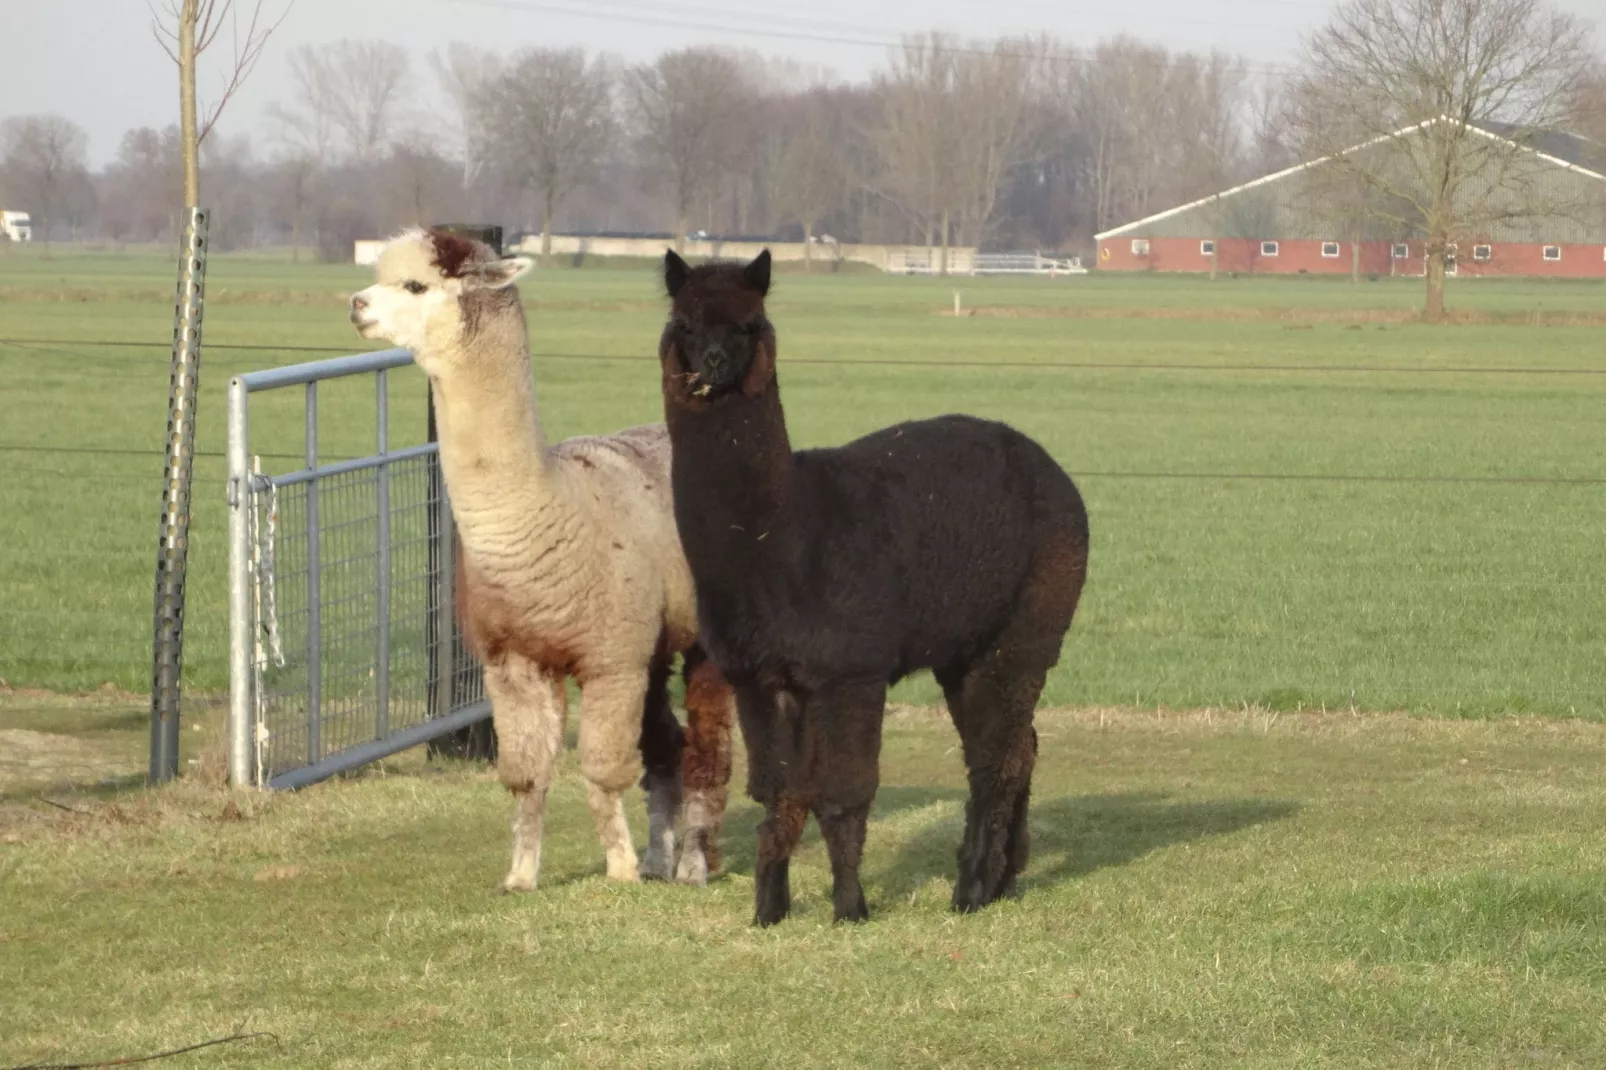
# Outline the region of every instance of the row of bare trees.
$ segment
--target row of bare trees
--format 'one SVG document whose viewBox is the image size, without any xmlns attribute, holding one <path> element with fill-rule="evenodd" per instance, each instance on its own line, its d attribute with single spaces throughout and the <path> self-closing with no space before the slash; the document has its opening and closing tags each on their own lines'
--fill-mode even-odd
<svg viewBox="0 0 1606 1070">
<path fill-rule="evenodd" d="M 1278 79 L 1224 54 L 1190 55 L 1124 37 L 1081 51 L 1043 37 L 967 43 L 938 33 L 909 37 L 870 80 L 842 85 L 793 64 L 728 49 L 687 48 L 635 67 L 581 50 L 528 49 L 504 55 L 456 44 L 416 64 L 404 49 L 378 40 L 302 46 L 286 55 L 291 87 L 250 142 L 214 136 L 203 147 L 221 244 L 283 242 L 348 256 L 351 241 L 409 223 L 449 218 L 497 220 L 516 230 L 669 231 L 915 243 L 1086 249 L 1094 233 L 1313 156 L 1335 152 L 1432 112 L 1477 122 L 1503 115 L 1534 129 L 1564 125 L 1606 137 L 1606 77 L 1577 23 L 1550 13 L 1543 0 L 1349 0 L 1310 42 L 1302 69 Z M 172 130 L 129 131 L 112 163 L 92 177 L 85 166 L 83 133 L 58 117 L 24 117 L 0 129 L 0 195 L 33 210 L 43 230 L 139 241 L 170 236 L 178 140 Z M 1375 177 L 1345 187 L 1360 201 L 1398 207 L 1402 200 Z M 1408 176 L 1419 190 L 1456 184 L 1438 154 L 1439 172 Z M 1433 219 L 1433 205 L 1410 203 L 1414 226 Z"/>
<path fill-rule="evenodd" d="M 231 160 L 264 218 L 234 225 L 237 241 L 280 239 L 311 245 L 328 228 L 376 231 L 422 214 L 491 215 L 520 229 L 696 230 L 931 243 L 1084 244 L 1096 228 L 1174 198 L 1195 195 L 1252 168 L 1241 131 L 1251 95 L 1245 64 L 1224 56 L 1194 57 L 1123 39 L 1080 54 L 1041 38 L 971 44 L 935 33 L 908 39 L 880 74 L 861 84 L 839 84 L 792 64 L 723 48 L 684 48 L 637 67 L 578 50 L 532 49 L 500 55 L 457 44 L 417 64 L 403 49 L 378 40 L 300 46 L 286 54 L 290 91 L 271 108 L 248 153 L 240 140 L 205 143 L 219 167 Z M 5 195 L 31 204 L 46 226 L 147 240 L 172 213 L 160 190 L 173 176 L 172 132 L 144 128 L 128 133 L 114 161 L 91 184 L 109 193 L 98 216 L 79 201 L 62 213 L 63 168 L 85 175 L 82 139 L 47 173 L 11 166 Z M 31 117 L 15 124 L 75 128 L 56 117 Z M 211 184 L 209 199 L 246 193 Z"/>
</svg>

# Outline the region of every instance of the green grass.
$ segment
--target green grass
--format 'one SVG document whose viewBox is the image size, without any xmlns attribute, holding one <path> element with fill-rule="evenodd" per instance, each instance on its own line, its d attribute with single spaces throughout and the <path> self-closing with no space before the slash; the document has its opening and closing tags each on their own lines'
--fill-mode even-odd
<svg viewBox="0 0 1606 1070">
<path fill-rule="evenodd" d="M 1606 328 L 1495 323 L 1432 328 L 1399 320 L 1419 300 L 1417 282 L 1119 277 L 1048 280 L 948 280 L 791 275 L 780 279 L 773 303 L 790 428 L 798 446 L 834 444 L 896 420 L 962 410 L 1005 419 L 1041 440 L 1078 480 L 1089 503 L 1094 537 L 1090 584 L 1064 659 L 1047 690 L 1050 702 L 1187 706 L 1256 703 L 1279 709 L 1352 707 L 1468 714 L 1523 712 L 1600 717 L 1606 706 L 1606 586 L 1599 575 L 1599 532 L 1606 529 Z M 0 473 L 0 676 L 20 687 L 146 686 L 152 564 L 171 319 L 169 265 L 156 255 L 26 251 L 0 257 L 0 338 L 61 341 L 0 346 L 0 379 L 7 407 Z M 343 295 L 364 283 L 364 270 L 220 255 L 211 264 L 202 391 L 186 663 L 191 687 L 214 690 L 224 684 L 223 393 L 230 373 L 317 357 L 287 347 L 364 348 L 343 319 Z M 552 439 L 661 418 L 654 347 L 664 310 L 649 270 L 540 271 L 524 284 L 542 415 Z M 1606 285 L 1468 280 L 1452 284 L 1451 304 L 1515 316 L 1606 316 Z M 329 384 L 320 397 L 325 457 L 369 453 L 374 432 L 370 381 Z M 253 448 L 293 456 L 302 446 L 299 391 L 253 401 Z M 393 443 L 422 439 L 423 382 L 411 368 L 393 377 Z M 956 286 L 968 306 L 1005 314 L 947 315 Z M 95 300 L 55 300 L 51 290 L 102 292 Z M 904 696 L 932 700 L 931 686 L 916 682 Z M 142 340 L 148 348 L 106 348 L 106 340 Z M 88 449 L 150 450 L 142 456 L 77 452 Z M 1596 482 L 1482 482 L 1513 477 Z"/>
<path fill-rule="evenodd" d="M 1538 719 L 1460 720 L 1257 712 L 1168 715 L 1116 710 L 1044 711 L 1032 817 L 1034 857 L 1022 898 L 963 919 L 946 911 L 964 797 L 956 736 L 940 714 L 904 709 L 888 718 L 882 779 L 864 867 L 872 920 L 866 927 L 832 927 L 825 850 L 811 830 L 793 866 L 795 916 L 771 931 L 750 928 L 754 806 L 734 801 L 724 835 L 730 871 L 706 889 L 607 883 L 571 757 L 552 795 L 542 889 L 527 898 L 492 894 L 506 859 L 508 799 L 488 774 L 453 767 L 431 776 L 407 761 L 294 795 L 235 797 L 190 782 L 156 792 L 49 795 L 69 812 L 37 801 L 38 787 L 0 786 L 0 1065 L 136 1055 L 249 1028 L 278 1037 L 190 1057 L 220 1066 L 814 1066 L 1425 1067 L 1592 1067 L 1606 1064 L 1606 845 L 1598 831 L 1606 797 L 1606 725 Z M 53 716 L 85 731 L 138 712 L 83 700 Z M 40 723 L 54 699 L 0 701 L 0 728 Z M 628 809 L 640 840 L 642 811 L 634 792 Z"/>
<path fill-rule="evenodd" d="M 795 917 L 772 931 L 750 928 L 755 807 L 736 796 L 726 821 L 727 873 L 706 889 L 607 883 L 571 755 L 552 794 L 542 890 L 516 899 L 493 895 L 507 853 L 507 796 L 484 770 L 426 765 L 416 751 L 295 795 L 229 795 L 216 788 L 220 716 L 204 695 L 223 684 L 222 388 L 232 372 L 309 359 L 289 346 L 358 348 L 340 304 L 364 273 L 264 256 L 216 257 L 210 279 L 186 665 L 190 689 L 179 784 L 144 791 L 145 703 L 111 691 L 76 698 L 23 689 L 145 686 L 158 457 L 72 451 L 160 449 L 171 325 L 171 267 L 160 257 L 61 249 L 0 254 L 0 339 L 64 339 L 0 349 L 0 679 L 0 820 L 0 1065 L 137 1056 L 247 1029 L 276 1036 L 185 1057 L 225 1066 L 649 1066 L 1590 1067 L 1606 1065 L 1606 849 L 1598 817 L 1606 808 L 1606 586 L 1597 569 L 1606 517 L 1606 334 L 1600 326 L 1523 326 L 1606 316 L 1606 286 L 1459 282 L 1450 297 L 1490 322 L 1435 330 L 1406 322 L 1416 283 L 1094 277 L 1050 282 L 784 276 L 774 298 L 793 441 L 831 444 L 898 419 L 961 409 L 1004 418 L 1041 439 L 1083 486 L 1095 532 L 1090 586 L 1057 673 L 1044 712 L 1024 897 L 963 919 L 946 911 L 965 794 L 955 735 L 940 713 L 901 707 L 890 716 L 864 872 L 872 923 L 831 927 L 825 850 L 811 829 L 793 866 Z M 659 418 L 653 347 L 663 311 L 649 270 L 543 271 L 524 286 L 543 417 L 553 438 Z M 370 384 L 327 386 L 320 401 L 326 456 L 367 453 L 373 435 Z M 298 395 L 254 401 L 255 448 L 292 455 L 302 446 Z M 411 369 L 393 379 L 395 443 L 422 437 L 423 385 Z M 956 285 L 975 317 L 943 316 Z M 643 808 L 633 792 L 628 813 L 641 843 Z M 915 682 L 900 697 L 928 702 L 931 686 Z M 1479 482 L 1509 476 L 1596 482 Z"/>
</svg>

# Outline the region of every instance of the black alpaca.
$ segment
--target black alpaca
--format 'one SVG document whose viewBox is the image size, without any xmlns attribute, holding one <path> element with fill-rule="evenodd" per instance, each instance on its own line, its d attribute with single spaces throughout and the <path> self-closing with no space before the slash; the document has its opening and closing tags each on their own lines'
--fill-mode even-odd
<svg viewBox="0 0 1606 1070">
<path fill-rule="evenodd" d="M 1037 744 L 1032 715 L 1048 670 L 1056 663 L 1084 583 L 1088 551 L 1088 519 L 1076 486 L 1037 443 L 1005 425 L 956 415 L 892 426 L 839 448 L 791 451 L 775 373 L 776 336 L 764 313 L 771 263 L 767 250 L 748 265 L 714 264 L 692 268 L 670 251 L 664 267 L 673 312 L 660 346 L 677 526 L 698 588 L 699 617 L 709 652 L 734 685 L 749 762 L 749 795 L 764 806 L 756 868 L 756 922 L 773 925 L 789 911 L 788 861 L 810 812 L 817 817 L 832 863 L 835 919 L 868 918 L 858 874 L 868 813 L 875 794 L 886 689 L 917 669 L 933 669 L 961 738 L 971 788 L 952 907 L 969 912 L 1012 892 L 1028 856 L 1027 806 Z"/>
</svg>

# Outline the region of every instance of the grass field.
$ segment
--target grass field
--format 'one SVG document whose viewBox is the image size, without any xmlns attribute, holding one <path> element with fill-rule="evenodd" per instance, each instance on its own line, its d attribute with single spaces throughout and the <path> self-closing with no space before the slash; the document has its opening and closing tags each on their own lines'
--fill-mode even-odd
<svg viewBox="0 0 1606 1070">
<path fill-rule="evenodd" d="M 41 784 L 14 775 L 0 809 L 0 1064 L 105 1059 L 161 1050 L 246 1029 L 277 1037 L 187 1056 L 197 1065 L 253 1067 L 542 1066 L 925 1066 L 1182 1068 L 1597 1067 L 1606 1064 L 1606 846 L 1598 827 L 1606 802 L 1606 726 L 1580 721 L 1239 712 L 1172 715 L 1116 710 L 1045 711 L 1033 813 L 1034 861 L 1021 898 L 962 919 L 946 911 L 962 816 L 963 776 L 952 731 L 942 715 L 906 709 L 892 714 L 864 873 L 873 919 L 866 927 L 832 927 L 825 849 L 811 830 L 793 866 L 795 915 L 773 930 L 750 928 L 754 806 L 733 802 L 726 829 L 730 873 L 704 889 L 607 883 L 573 767 L 553 790 L 542 890 L 524 898 L 492 894 L 505 862 L 507 798 L 489 774 L 457 769 L 425 776 L 414 761 L 293 795 L 231 798 L 193 782 L 156 792 L 35 796 Z M 80 725 L 85 739 L 137 734 L 142 711 L 110 701 L 14 698 L 0 707 L 0 724 Z"/>
<path fill-rule="evenodd" d="M 117 1059 L 257 1029 L 267 1037 L 184 1056 L 205 1066 L 1396 1067 L 1598 1067 L 1606 1064 L 1606 583 L 1599 574 L 1606 502 L 1606 286 L 1456 281 L 1449 294 L 1467 322 L 1435 330 L 1411 322 L 1416 283 L 1125 278 L 997 281 L 781 276 L 774 301 L 789 422 L 798 445 L 830 444 L 899 419 L 962 409 L 1006 419 L 1041 439 L 1082 485 L 1094 529 L 1090 585 L 1044 709 L 1024 897 L 963 919 L 946 912 L 964 801 L 956 737 L 923 681 L 903 687 L 889 724 L 864 873 L 872 923 L 833 928 L 824 848 L 812 829 L 793 867 L 795 916 L 772 931 L 750 928 L 755 806 L 734 800 L 725 825 L 728 872 L 706 889 L 607 883 L 571 758 L 552 793 L 542 890 L 524 898 L 492 895 L 506 861 L 508 801 L 490 773 L 408 755 L 295 795 L 232 795 L 216 785 L 223 656 L 222 389 L 231 373 L 360 348 L 341 306 L 363 273 L 263 256 L 214 258 L 210 278 L 189 626 L 185 780 L 144 791 L 145 706 L 134 692 L 147 684 L 152 550 L 171 324 L 171 266 L 149 253 L 20 250 L 0 263 L 0 759 L 0 1065 Z M 524 285 L 543 417 L 553 438 L 659 418 L 654 346 L 663 311 L 650 270 L 542 271 Z M 328 457 L 369 452 L 373 403 L 366 383 L 323 392 L 321 430 Z M 298 399 L 267 397 L 252 410 L 257 450 L 293 455 L 302 442 Z M 395 377 L 393 443 L 422 438 L 423 384 L 413 372 Z"/>
<path fill-rule="evenodd" d="M 962 409 L 1008 420 L 1042 440 L 1083 486 L 1094 526 L 1090 585 L 1064 661 L 1048 687 L 1051 702 L 1184 707 L 1252 703 L 1278 709 L 1353 707 L 1470 714 L 1522 712 L 1598 717 L 1606 708 L 1606 586 L 1599 575 L 1599 532 L 1606 528 L 1606 326 L 1556 324 L 1606 322 L 1606 285 L 1459 281 L 1450 302 L 1491 322 L 1431 329 L 1408 321 L 1420 296 L 1417 282 L 1138 278 L 954 281 L 785 274 L 774 299 L 790 425 L 798 445 L 832 444 L 896 420 Z M 30 249 L 0 258 L 0 384 L 8 413 L 0 438 L 0 677 L 29 688 L 145 687 L 154 529 L 171 321 L 171 266 L 154 255 L 61 252 L 47 262 Z M 343 318 L 342 296 L 363 282 L 362 270 L 222 255 L 211 266 L 202 390 L 187 664 L 191 687 L 212 691 L 224 684 L 222 398 L 229 373 L 320 356 L 289 347 L 363 348 Z M 543 417 L 553 438 L 661 418 L 653 350 L 664 310 L 649 268 L 540 272 L 524 285 Z M 365 381 L 323 391 L 321 436 L 331 457 L 371 451 L 372 389 Z M 254 404 L 254 449 L 290 454 L 301 449 L 299 396 L 286 392 Z M 410 371 L 393 383 L 398 444 L 421 439 L 422 381 Z M 949 315 L 954 287 L 974 316 Z M 905 697 L 928 701 L 933 691 L 917 684 Z"/>
</svg>

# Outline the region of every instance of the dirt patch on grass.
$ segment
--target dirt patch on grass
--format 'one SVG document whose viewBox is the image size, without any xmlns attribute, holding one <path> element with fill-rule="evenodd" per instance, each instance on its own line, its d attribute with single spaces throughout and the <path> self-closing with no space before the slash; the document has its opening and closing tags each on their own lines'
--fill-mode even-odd
<svg viewBox="0 0 1606 1070">
<path fill-rule="evenodd" d="M 125 748 L 93 740 L 63 734 L 22 729 L 0 729 L 0 792 L 12 792 L 29 785 L 46 786 L 61 784 L 93 784 L 106 779 L 132 775 L 140 771 L 138 762 L 131 759 Z"/>
<path fill-rule="evenodd" d="M 1131 319 L 1212 322 L 1274 322 L 1300 326 L 1332 324 L 1355 327 L 1417 324 L 1423 321 L 1420 311 L 1406 309 L 1199 307 L 1020 306 L 990 305 L 961 310 L 960 316 L 1011 319 Z M 1446 311 L 1447 322 L 1457 325 L 1480 326 L 1606 326 L 1606 313 L 1556 310 L 1498 311 L 1455 309 Z M 935 310 L 937 315 L 954 316 L 952 308 Z"/>
</svg>

